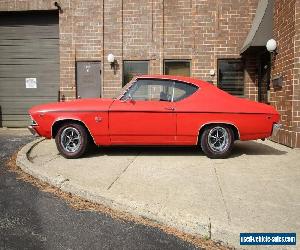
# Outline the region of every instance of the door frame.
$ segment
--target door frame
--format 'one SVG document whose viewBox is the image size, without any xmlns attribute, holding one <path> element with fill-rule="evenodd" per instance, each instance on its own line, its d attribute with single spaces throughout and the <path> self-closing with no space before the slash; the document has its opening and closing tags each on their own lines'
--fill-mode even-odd
<svg viewBox="0 0 300 250">
<path fill-rule="evenodd" d="M 99 98 L 102 98 L 103 92 L 102 81 L 103 83 L 102 74 L 102 61 L 100 60 L 92 60 L 86 59 L 76 60 L 75 58 L 75 93 L 76 97 L 74 98 L 78 99 L 78 80 L 77 65 L 78 63 L 83 62 L 100 63 L 100 94 Z"/>
</svg>

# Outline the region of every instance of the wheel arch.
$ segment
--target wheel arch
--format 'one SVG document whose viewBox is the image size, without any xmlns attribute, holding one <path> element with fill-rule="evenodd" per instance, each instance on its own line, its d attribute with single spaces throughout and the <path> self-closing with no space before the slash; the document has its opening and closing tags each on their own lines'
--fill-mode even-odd
<svg viewBox="0 0 300 250">
<path fill-rule="evenodd" d="M 234 134 L 234 140 L 239 140 L 240 138 L 240 133 L 236 125 L 233 124 L 229 122 L 225 122 L 219 121 L 217 122 L 210 122 L 203 124 L 200 128 L 198 132 L 197 144 L 199 144 L 200 140 L 201 137 L 206 128 L 212 125 L 225 125 L 232 129 L 232 130 Z"/>
<path fill-rule="evenodd" d="M 82 120 L 74 118 L 62 118 L 54 121 L 51 127 L 51 138 L 55 138 L 58 132 L 59 128 L 65 124 L 70 123 L 74 123 L 82 125 L 86 130 L 88 135 L 92 140 L 95 144 L 95 142 L 94 138 L 90 131 L 86 125 Z"/>
</svg>

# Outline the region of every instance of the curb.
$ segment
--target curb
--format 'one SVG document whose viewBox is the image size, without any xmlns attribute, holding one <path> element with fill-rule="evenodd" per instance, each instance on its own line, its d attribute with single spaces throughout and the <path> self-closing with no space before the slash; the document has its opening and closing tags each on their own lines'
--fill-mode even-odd
<svg viewBox="0 0 300 250">
<path fill-rule="evenodd" d="M 141 204 L 135 201 L 131 201 L 121 200 L 121 202 L 117 202 L 108 197 L 95 192 L 88 191 L 84 189 L 79 185 L 67 179 L 60 175 L 57 175 L 56 178 L 50 178 L 32 163 L 28 158 L 31 151 L 34 147 L 45 140 L 44 138 L 40 138 L 24 146 L 17 154 L 16 163 L 24 172 L 40 180 L 60 189 L 62 191 L 79 197 L 94 203 L 97 203 L 108 207 L 117 210 L 128 213 L 136 217 L 146 218 L 159 224 L 174 228 L 185 233 L 196 235 L 200 235 L 206 238 L 210 238 L 215 241 L 219 241 L 226 245 L 232 245 L 238 248 L 242 247 L 236 244 L 239 243 L 239 232 L 230 231 L 219 228 L 218 229 L 211 225 L 209 217 L 207 221 L 199 221 L 199 218 L 195 218 L 194 216 L 184 213 L 177 214 L 177 216 L 162 213 L 158 210 L 154 213 L 147 208 L 147 204 Z"/>
</svg>

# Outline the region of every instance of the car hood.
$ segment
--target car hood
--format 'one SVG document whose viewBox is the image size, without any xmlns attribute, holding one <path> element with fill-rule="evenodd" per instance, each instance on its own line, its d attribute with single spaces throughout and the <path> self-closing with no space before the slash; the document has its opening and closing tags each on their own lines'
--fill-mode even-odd
<svg viewBox="0 0 300 250">
<path fill-rule="evenodd" d="M 108 110 L 110 106 L 113 101 L 113 99 L 105 98 L 98 98 L 96 99 L 78 99 L 70 101 L 64 102 L 60 102 L 44 104 L 35 106 L 30 109 L 29 112 L 31 114 L 38 112 L 42 113 L 51 112 L 60 112 L 64 111 L 68 112 L 85 111 L 108 111 Z"/>
</svg>

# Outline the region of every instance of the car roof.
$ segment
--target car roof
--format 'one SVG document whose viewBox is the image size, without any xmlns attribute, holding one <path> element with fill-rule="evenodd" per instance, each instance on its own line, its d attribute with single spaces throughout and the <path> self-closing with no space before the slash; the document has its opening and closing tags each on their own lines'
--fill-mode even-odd
<svg viewBox="0 0 300 250">
<path fill-rule="evenodd" d="M 139 75 L 135 77 L 137 78 L 135 79 L 158 79 L 173 80 L 180 81 L 188 83 L 195 85 L 199 87 L 208 86 L 206 85 L 211 85 L 211 84 L 199 79 L 188 77 L 181 76 L 167 75 Z"/>
</svg>

